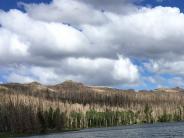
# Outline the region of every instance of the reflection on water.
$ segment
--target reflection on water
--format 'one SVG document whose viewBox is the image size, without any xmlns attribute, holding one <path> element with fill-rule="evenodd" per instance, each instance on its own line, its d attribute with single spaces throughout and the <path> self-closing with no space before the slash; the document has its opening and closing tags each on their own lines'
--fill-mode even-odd
<svg viewBox="0 0 184 138">
<path fill-rule="evenodd" d="M 182 123 L 167 123 L 149 124 L 143 125 L 123 126 L 119 127 L 103 128 L 85 129 L 80 131 L 74 132 L 70 132 L 59 134 L 52 134 L 48 135 L 38 136 L 28 137 L 31 138 L 184 138 L 184 122 L 180 122 Z"/>
</svg>

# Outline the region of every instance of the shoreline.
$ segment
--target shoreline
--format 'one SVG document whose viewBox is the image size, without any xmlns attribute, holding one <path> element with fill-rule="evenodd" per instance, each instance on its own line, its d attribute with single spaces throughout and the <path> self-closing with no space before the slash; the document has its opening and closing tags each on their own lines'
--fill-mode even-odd
<svg viewBox="0 0 184 138">
<path fill-rule="evenodd" d="M 117 130 L 122 130 L 122 126 L 123 128 L 123 130 L 129 129 L 142 128 L 148 128 L 148 127 L 150 128 L 154 126 L 155 127 L 154 125 L 158 125 L 160 126 L 168 124 L 173 124 L 177 123 L 179 124 L 184 122 L 184 121 L 174 121 L 170 122 L 163 122 L 147 123 L 134 124 L 128 125 L 113 126 L 105 127 L 94 127 L 90 128 L 76 129 L 72 129 L 68 130 L 66 129 L 62 131 L 55 131 L 50 130 L 44 133 L 34 133 L 30 134 L 28 133 L 22 134 L 4 133 L 0 133 L 0 138 L 10 138 L 23 137 L 40 136 L 48 135 L 59 134 L 65 134 L 74 133 L 89 132 L 93 132 L 94 130 L 98 132 L 98 131 L 102 131 Z"/>
<path fill-rule="evenodd" d="M 0 138 L 8 138 L 23 137 L 38 136 L 47 135 L 59 133 L 65 133 L 69 132 L 73 131 L 71 132 L 79 131 L 82 129 L 70 129 L 72 130 L 67 129 L 65 130 L 60 131 L 50 130 L 49 131 L 42 133 L 43 132 L 37 133 L 24 133 L 20 134 L 16 133 L 0 133 Z"/>
</svg>

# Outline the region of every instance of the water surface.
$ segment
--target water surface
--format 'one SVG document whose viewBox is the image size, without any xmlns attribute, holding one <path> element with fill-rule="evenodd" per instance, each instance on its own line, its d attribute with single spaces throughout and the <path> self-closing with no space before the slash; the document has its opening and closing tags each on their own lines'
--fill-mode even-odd
<svg viewBox="0 0 184 138">
<path fill-rule="evenodd" d="M 79 131 L 62 133 L 45 135 L 40 136 L 36 136 L 28 137 L 26 138 L 184 138 L 184 122 L 179 122 L 181 123 L 165 123 L 149 124 L 139 125 L 123 126 L 106 128 L 102 128 L 84 129 Z"/>
</svg>

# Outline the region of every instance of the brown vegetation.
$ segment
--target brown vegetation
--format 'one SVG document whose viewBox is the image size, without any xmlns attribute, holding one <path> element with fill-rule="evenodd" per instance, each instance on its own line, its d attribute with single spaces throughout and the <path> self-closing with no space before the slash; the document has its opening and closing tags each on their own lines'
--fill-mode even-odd
<svg viewBox="0 0 184 138">
<path fill-rule="evenodd" d="M 172 89 L 169 92 L 164 89 L 158 89 L 154 91 L 146 92 L 144 91 L 136 92 L 132 90 L 121 90 L 109 88 L 86 86 L 80 83 L 76 83 L 71 81 L 66 81 L 64 83 L 52 86 L 45 86 L 39 83 L 21 84 L 14 83 L 8 84 L 4 84 L 0 86 L 0 132 L 27 133 L 35 133 L 49 131 L 49 130 L 60 131 L 64 129 L 68 129 L 109 126 L 142 123 L 162 122 L 171 121 L 178 121 L 184 119 L 184 94 L 182 90 L 178 88 Z"/>
</svg>

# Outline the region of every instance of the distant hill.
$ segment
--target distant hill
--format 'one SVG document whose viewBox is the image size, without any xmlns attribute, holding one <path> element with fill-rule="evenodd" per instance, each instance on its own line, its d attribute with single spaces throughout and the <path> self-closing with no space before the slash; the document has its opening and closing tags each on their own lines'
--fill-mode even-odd
<svg viewBox="0 0 184 138">
<path fill-rule="evenodd" d="M 34 82 L 22 84 L 18 83 L 14 83 L 0 84 L 0 89 L 6 89 L 23 90 L 28 90 L 35 91 L 35 92 L 39 90 L 40 91 L 49 91 L 53 92 L 70 91 L 74 91 L 79 92 L 77 91 L 83 92 L 88 91 L 97 93 L 122 92 L 135 92 L 135 90 L 131 89 L 125 90 L 115 88 L 96 86 L 89 86 L 82 83 L 73 81 L 71 80 L 67 80 L 62 83 L 54 85 L 44 85 L 38 82 Z M 183 93 L 184 91 L 184 89 L 183 89 L 179 87 L 174 87 L 176 88 L 160 88 L 152 90 L 144 90 L 136 91 L 142 93 L 147 92 L 157 92 L 174 93 Z"/>
<path fill-rule="evenodd" d="M 41 97 L 50 100 L 55 100 L 55 98 L 59 99 L 63 102 L 70 101 L 68 102 L 83 104 L 103 104 L 111 106 L 122 106 L 127 104 L 128 103 L 133 104 L 133 103 L 149 101 L 150 104 L 158 101 L 162 103 L 163 102 L 164 102 L 168 103 L 173 101 L 171 100 L 175 100 L 178 95 L 180 98 L 184 96 L 184 91 L 183 89 L 178 87 L 174 88 L 161 88 L 153 90 L 141 90 L 137 92 L 136 91 L 132 89 L 128 90 L 124 90 L 113 88 L 104 87 L 96 86 L 88 86 L 82 83 L 69 80 L 70 81 L 65 81 L 62 83 L 54 85 L 44 85 L 38 82 L 34 82 L 25 84 L 14 83 L 2 84 L 0 86 L 0 91 L 7 91 L 24 95 L 28 95 L 36 97 Z M 164 99 L 167 98 L 167 100 Z"/>
<path fill-rule="evenodd" d="M 173 93 L 178 93 L 182 92 L 183 94 L 184 90 L 184 89 L 177 87 L 173 88 L 160 88 L 153 90 L 156 92 L 160 92 Z"/>
</svg>

